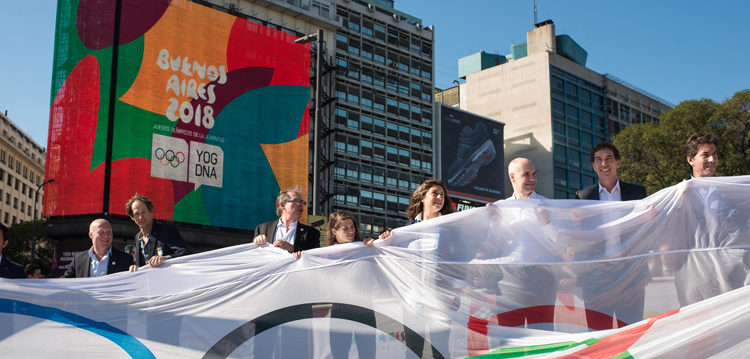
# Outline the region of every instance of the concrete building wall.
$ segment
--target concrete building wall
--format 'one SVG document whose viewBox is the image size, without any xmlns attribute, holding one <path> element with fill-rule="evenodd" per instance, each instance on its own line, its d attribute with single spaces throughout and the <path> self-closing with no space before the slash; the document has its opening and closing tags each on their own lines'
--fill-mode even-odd
<svg viewBox="0 0 750 359">
<path fill-rule="evenodd" d="M 44 181 L 45 149 L 34 141 L 3 114 L 0 114 L 0 223 L 8 227 L 13 224 L 25 221 L 31 221 L 34 215 L 34 199 L 37 186 Z M 41 217 L 43 190 L 40 190 L 36 207 L 36 219 Z"/>
<path fill-rule="evenodd" d="M 551 114 L 549 68 L 549 53 L 543 52 L 530 53 L 527 57 L 466 76 L 466 83 L 462 85 L 462 109 L 482 115 L 505 123 L 505 166 L 515 157 L 527 157 L 536 165 L 538 179 L 537 192 L 552 198 L 553 190 L 552 177 L 553 173 L 552 162 L 552 137 L 550 120 Z M 513 193 L 509 180 L 506 178 L 506 193 Z"/>
<path fill-rule="evenodd" d="M 527 48 L 528 54 L 531 54 L 545 52 L 550 52 L 552 53 L 556 52 L 556 41 L 555 28 L 554 24 L 551 23 L 546 25 L 538 27 L 528 32 L 527 33 Z"/>
</svg>

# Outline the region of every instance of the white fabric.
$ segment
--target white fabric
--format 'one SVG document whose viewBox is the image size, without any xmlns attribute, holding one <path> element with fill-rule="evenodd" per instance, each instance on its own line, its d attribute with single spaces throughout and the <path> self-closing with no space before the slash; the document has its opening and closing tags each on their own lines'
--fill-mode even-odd
<svg viewBox="0 0 750 359">
<path fill-rule="evenodd" d="M 389 241 L 378 240 L 372 248 L 355 242 L 305 251 L 299 260 L 279 248 L 248 244 L 171 259 L 158 269 L 143 267 L 136 273 L 123 272 L 97 278 L 0 280 L 0 346 L 5 357 L 82 357 L 119 356 L 171 358 L 248 357 L 269 350 L 285 357 L 330 357 L 333 338 L 342 339 L 352 355 L 386 358 L 429 356 L 431 350 L 450 358 L 496 351 L 537 358 L 569 354 L 581 357 L 613 357 L 625 351 L 635 358 L 670 357 L 741 357 L 750 351 L 750 289 L 746 288 L 750 242 L 750 176 L 693 179 L 665 189 L 641 201 L 609 202 L 566 200 L 528 201 L 499 201 L 490 206 L 455 213 L 393 230 Z M 619 254 L 605 256 L 605 234 L 619 233 Z M 680 308 L 681 300 L 702 300 Z M 638 322 L 644 316 L 653 318 Z"/>
</svg>

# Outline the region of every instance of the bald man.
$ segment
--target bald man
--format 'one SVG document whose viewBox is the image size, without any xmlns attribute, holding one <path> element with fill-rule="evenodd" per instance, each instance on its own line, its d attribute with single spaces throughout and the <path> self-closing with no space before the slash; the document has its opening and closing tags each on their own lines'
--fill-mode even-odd
<svg viewBox="0 0 750 359">
<path fill-rule="evenodd" d="M 508 168 L 508 174 L 514 191 L 512 196 L 507 199 L 547 199 L 547 198 L 534 192 L 537 181 L 536 176 L 536 170 L 532 162 L 526 158 L 520 157 L 510 161 Z"/>
<path fill-rule="evenodd" d="M 127 271 L 133 263 L 133 256 L 111 247 L 113 236 L 112 227 L 108 221 L 104 219 L 97 219 L 91 222 L 89 229 L 89 236 L 92 242 L 92 246 L 89 250 L 77 254 L 63 276 L 64 278 L 96 277 L 118 272 Z"/>
</svg>

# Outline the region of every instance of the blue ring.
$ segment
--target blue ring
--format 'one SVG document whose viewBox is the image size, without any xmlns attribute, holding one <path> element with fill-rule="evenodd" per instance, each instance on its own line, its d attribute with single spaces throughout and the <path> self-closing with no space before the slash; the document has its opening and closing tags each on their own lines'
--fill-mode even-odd
<svg viewBox="0 0 750 359">
<path fill-rule="evenodd" d="M 139 340 L 125 332 L 106 323 L 97 321 L 69 312 L 55 308 L 42 306 L 26 302 L 0 298 L 0 313 L 7 313 L 35 317 L 73 326 L 99 335 L 109 340 L 123 349 L 129 355 L 133 358 L 156 358 L 152 352 Z"/>
</svg>

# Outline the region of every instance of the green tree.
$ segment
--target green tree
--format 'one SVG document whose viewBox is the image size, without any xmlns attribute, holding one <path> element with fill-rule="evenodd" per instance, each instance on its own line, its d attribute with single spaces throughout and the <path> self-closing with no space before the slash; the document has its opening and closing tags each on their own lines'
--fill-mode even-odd
<svg viewBox="0 0 750 359">
<path fill-rule="evenodd" d="M 750 174 L 750 90 L 736 92 L 733 97 L 722 103 L 711 117 L 711 123 L 717 130 L 721 139 L 720 148 L 720 158 L 717 173 L 721 175 L 735 175 Z"/>
<path fill-rule="evenodd" d="M 658 123 L 638 124 L 629 127 L 615 136 L 614 143 L 621 152 L 621 167 L 617 174 L 625 181 L 639 183 L 645 185 L 649 194 L 682 181 L 690 176 L 690 170 L 684 150 L 684 142 L 690 134 L 697 132 L 709 132 L 719 137 L 719 164 L 716 174 L 721 176 L 742 175 L 750 174 L 750 89 L 738 92 L 731 98 L 719 104 L 709 99 L 693 100 L 684 101 L 666 113 L 662 115 Z"/>
<path fill-rule="evenodd" d="M 8 245 L 3 251 L 3 255 L 8 255 L 9 258 L 23 265 L 29 264 L 31 247 L 32 222 L 28 221 L 15 224 L 10 227 L 8 237 L 10 241 Z M 53 262 L 53 256 L 55 243 L 46 237 L 46 220 L 36 220 L 35 243 L 35 251 L 34 262 L 41 266 L 43 274 L 48 275 L 51 271 L 51 266 Z"/>
</svg>

